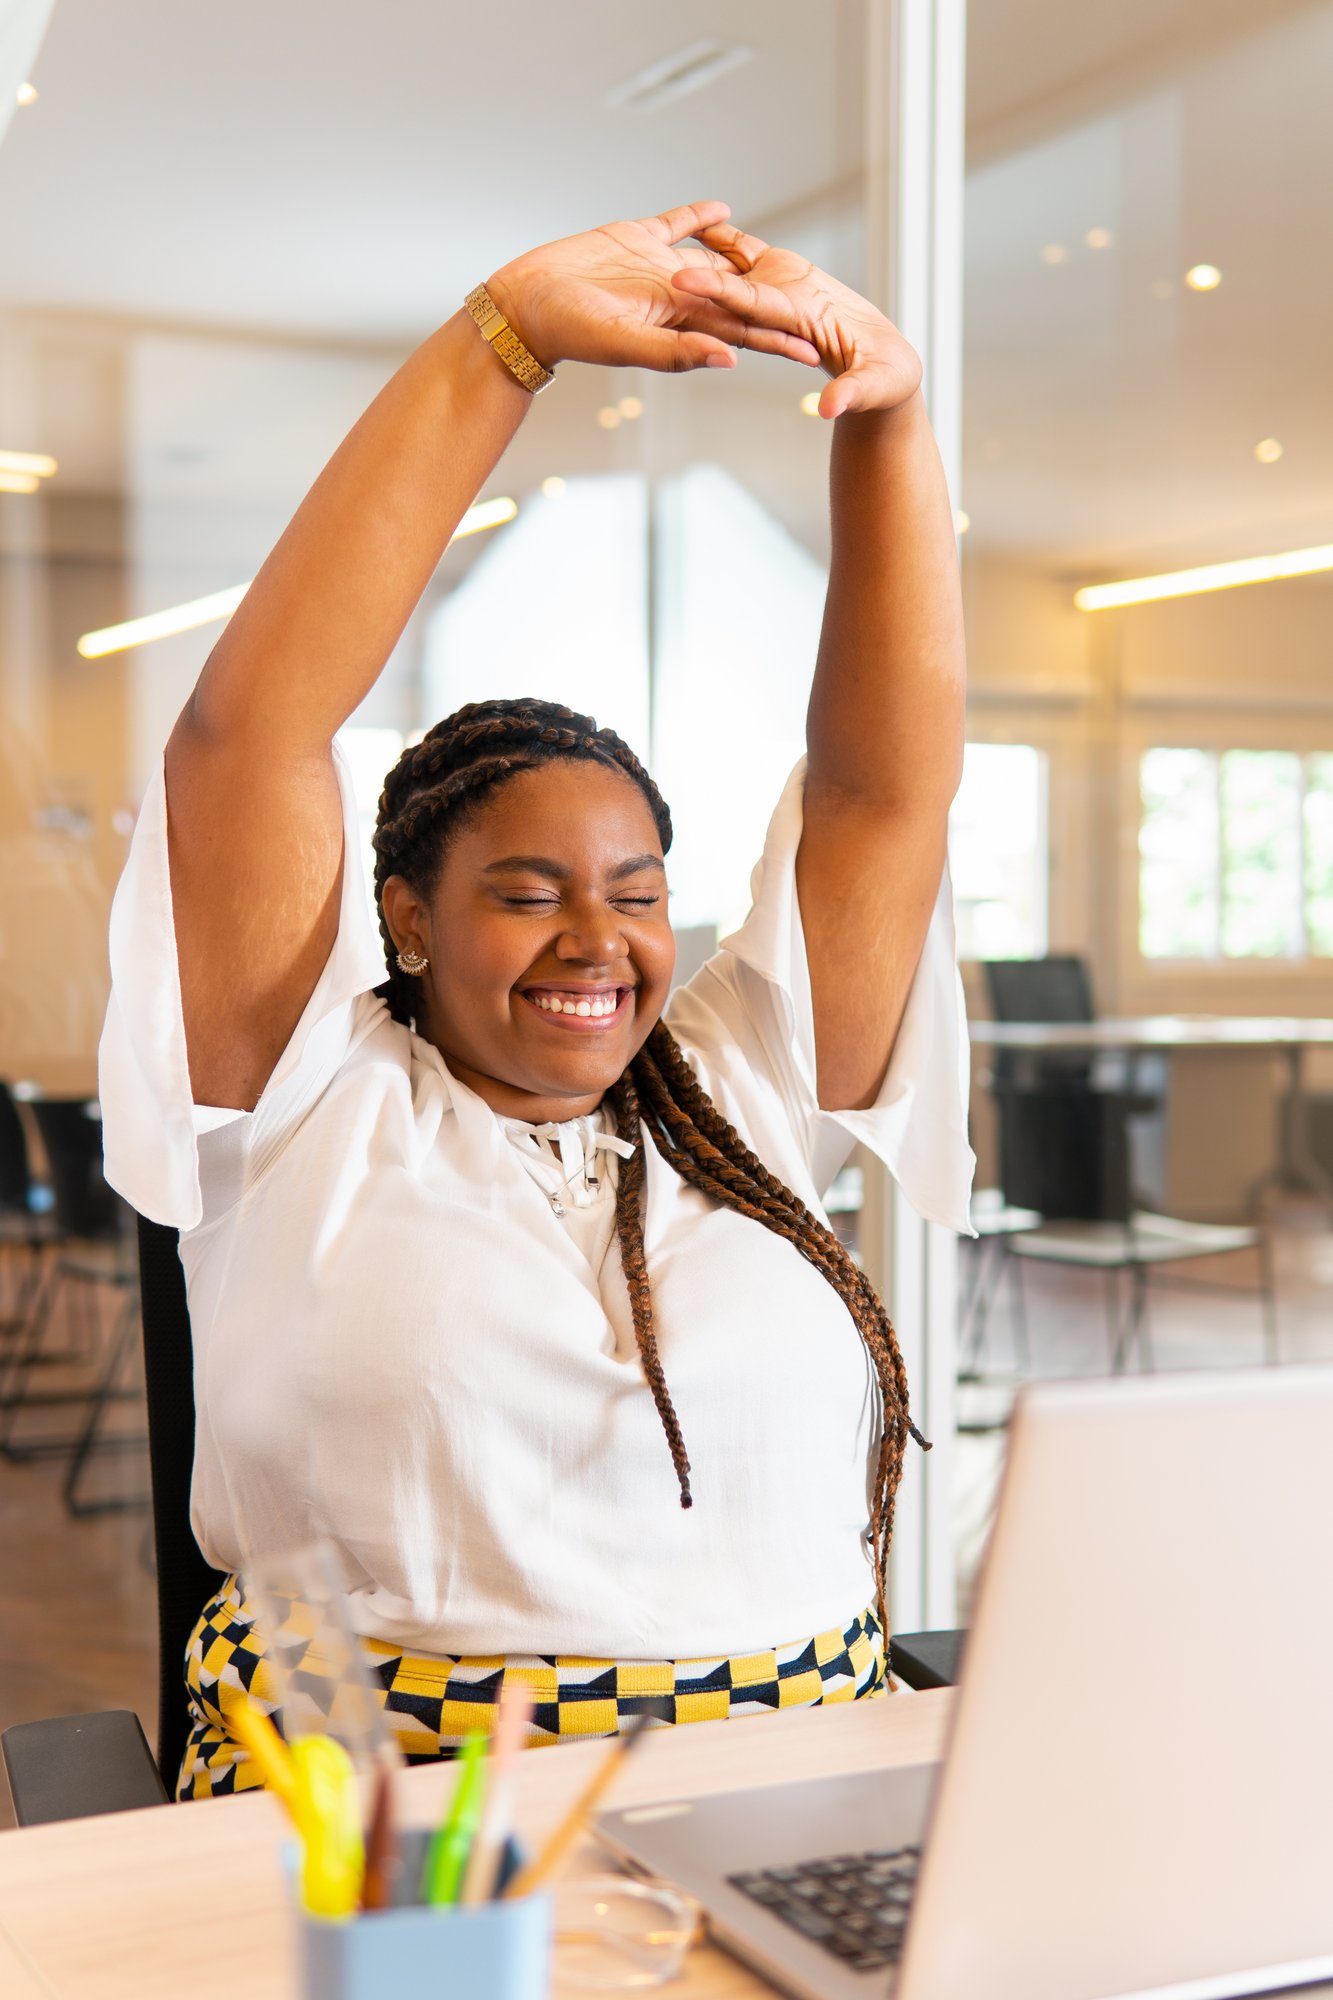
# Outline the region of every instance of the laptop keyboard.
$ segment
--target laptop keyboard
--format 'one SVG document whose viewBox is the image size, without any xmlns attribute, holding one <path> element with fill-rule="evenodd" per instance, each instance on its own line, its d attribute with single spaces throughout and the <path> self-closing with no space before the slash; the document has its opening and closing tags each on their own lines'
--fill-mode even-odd
<svg viewBox="0 0 1333 2000">
<path fill-rule="evenodd" d="M 799 1864 L 730 1875 L 727 1881 L 854 1970 L 872 1970 L 894 1965 L 899 1959 L 920 1858 L 920 1848 L 907 1846 L 898 1849 L 840 1855 Z"/>
</svg>

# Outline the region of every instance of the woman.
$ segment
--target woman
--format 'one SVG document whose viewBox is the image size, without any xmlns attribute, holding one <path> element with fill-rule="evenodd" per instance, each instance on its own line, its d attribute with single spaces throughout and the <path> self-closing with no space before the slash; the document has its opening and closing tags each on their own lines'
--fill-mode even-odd
<svg viewBox="0 0 1333 2000">
<path fill-rule="evenodd" d="M 923 1213 L 965 1228 L 967 1183 L 959 999 L 943 865 L 961 748 L 962 646 L 951 514 L 910 348 L 869 304 L 798 258 L 733 228 L 715 201 L 549 243 L 509 263 L 407 361 L 333 457 L 235 614 L 174 730 L 112 915 L 113 998 L 102 1052 L 108 1174 L 140 1211 L 180 1227 L 194 1331 L 198 1430 L 192 1516 L 204 1552 L 222 1570 L 319 1534 L 333 1541 L 354 1614 L 407 1754 L 444 1755 L 512 1673 L 535 1689 L 535 1737 L 614 1731 L 643 1696 L 666 1697 L 677 1720 L 870 1693 L 883 1685 L 883 1567 L 910 1416 L 893 1328 L 818 1212 L 821 1193 L 857 1137 L 879 1150 Z M 839 419 L 832 452 L 833 567 L 809 717 L 809 760 L 778 804 L 747 924 L 664 1011 L 673 958 L 664 867 L 671 820 L 646 771 L 613 733 L 546 702 L 481 704 L 441 724 L 390 773 L 381 805 L 376 883 L 389 976 L 365 914 L 351 801 L 331 739 L 374 682 L 459 520 L 490 474 L 546 373 L 571 360 L 672 370 L 731 365 L 742 346 L 825 369 L 821 414 Z M 196 1721 L 180 1790 L 195 1797 L 256 1782 L 226 1727 L 235 1688 L 270 1698 L 258 1637 L 234 1582 L 203 1612 L 187 1664 Z"/>
</svg>

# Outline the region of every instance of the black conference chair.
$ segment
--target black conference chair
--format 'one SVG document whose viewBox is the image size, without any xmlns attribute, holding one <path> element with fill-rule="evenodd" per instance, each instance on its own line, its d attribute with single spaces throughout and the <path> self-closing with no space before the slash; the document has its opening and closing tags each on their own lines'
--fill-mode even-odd
<svg viewBox="0 0 1333 2000">
<path fill-rule="evenodd" d="M 195 1424 L 190 1323 L 176 1231 L 138 1217 L 138 1232 L 159 1620 L 159 1713 L 155 1761 L 136 1715 L 125 1710 L 15 1724 L 0 1734 L 0 1752 L 20 1826 L 160 1804 L 171 1799 L 188 1732 L 182 1665 L 187 1640 L 203 1606 L 225 1579 L 205 1561 L 189 1524 L 189 1503 Z M 892 1670 L 907 1686 L 920 1689 L 949 1686 L 957 1679 L 963 1632 L 936 1632 L 908 1635 L 892 1640 Z"/>
</svg>

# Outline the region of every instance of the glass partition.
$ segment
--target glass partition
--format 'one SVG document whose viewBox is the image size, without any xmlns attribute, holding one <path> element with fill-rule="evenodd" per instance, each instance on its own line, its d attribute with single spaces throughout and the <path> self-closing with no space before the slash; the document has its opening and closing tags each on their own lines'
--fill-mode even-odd
<svg viewBox="0 0 1333 2000">
<path fill-rule="evenodd" d="M 1318 0 L 1233 8 L 1200 0 L 1094 9 L 1034 0 L 969 0 L 962 555 L 971 676 L 969 735 L 1045 763 L 1046 931 L 1029 948 L 1082 957 L 1101 1016 L 1293 1017 L 1329 1014 L 1333 607 L 1333 375 L 1333 267 L 1321 248 L 1333 160 L 1327 81 L 1333 70 L 1333 4 Z M 1329 1164 L 1333 1065 L 1314 1048 L 1302 1059 L 1263 1048 L 1098 1060 L 1092 1090 L 1125 1093 L 1129 1197 L 1136 1206 L 1199 1224 L 1270 1224 L 1276 1232 L 1215 1271 L 1231 1288 L 1217 1297 L 1152 1284 L 1147 1347 L 1129 1342 L 1129 1366 L 1252 1364 L 1264 1356 L 1263 1275 L 1277 1268 L 1285 1353 L 1327 1354 L 1328 1207 L 1314 1192 Z M 964 1569 L 980 1547 L 1014 1375 L 1106 1373 L 1131 1309 L 1103 1298 L 1110 1276 L 1005 1257 L 993 1238 L 963 1280 L 1000 1273 L 983 1339 L 973 1318 L 966 1337 L 976 1372 L 1008 1377 L 1008 1388 L 970 1391 L 959 1408 L 986 1440 L 960 1461 Z M 973 1126 L 982 1188 L 1020 1186 L 1012 1055 L 975 1053 Z M 983 891 L 1003 878 L 1009 810 L 967 845 Z M 1304 1187 L 1276 1170 L 1283 1133 L 1305 1132 L 1318 1153 Z M 979 956 L 1004 956 L 1014 905 L 990 905 Z M 974 1016 L 988 1013 L 983 977 L 969 964 L 964 976 Z"/>
</svg>

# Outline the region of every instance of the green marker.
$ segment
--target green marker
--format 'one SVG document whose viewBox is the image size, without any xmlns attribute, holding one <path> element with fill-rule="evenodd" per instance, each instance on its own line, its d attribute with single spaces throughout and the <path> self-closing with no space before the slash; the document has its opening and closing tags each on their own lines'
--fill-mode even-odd
<svg viewBox="0 0 1333 2000">
<path fill-rule="evenodd" d="M 424 1901 L 431 1905 L 452 1905 L 458 1901 L 467 1862 L 481 1817 L 486 1785 L 487 1736 L 479 1732 L 467 1737 L 461 1753 L 459 1778 L 443 1825 L 431 1839 L 422 1879 Z"/>
</svg>

